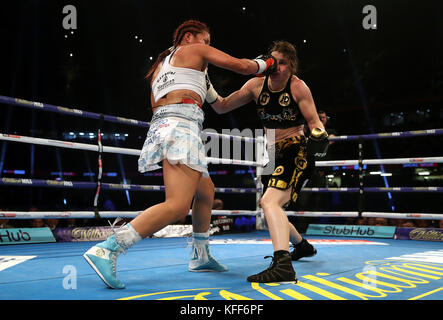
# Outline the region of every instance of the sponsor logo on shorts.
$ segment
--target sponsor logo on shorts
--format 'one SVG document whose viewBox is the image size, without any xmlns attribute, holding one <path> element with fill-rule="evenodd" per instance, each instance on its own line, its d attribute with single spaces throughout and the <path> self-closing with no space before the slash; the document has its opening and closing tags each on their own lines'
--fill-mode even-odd
<svg viewBox="0 0 443 320">
<path fill-rule="evenodd" d="M 307 167 L 307 163 L 306 159 L 300 158 L 296 158 L 296 164 L 299 169 L 303 170 Z"/>
<path fill-rule="evenodd" d="M 278 166 L 274 171 L 273 175 L 279 175 L 283 174 L 284 170 L 284 167 L 282 166 Z"/>
</svg>

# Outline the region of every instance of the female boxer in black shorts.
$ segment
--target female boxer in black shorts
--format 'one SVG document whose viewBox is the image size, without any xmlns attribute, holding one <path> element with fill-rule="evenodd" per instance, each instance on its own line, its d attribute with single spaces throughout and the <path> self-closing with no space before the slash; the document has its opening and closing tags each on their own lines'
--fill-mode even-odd
<svg viewBox="0 0 443 320">
<path fill-rule="evenodd" d="M 270 153 L 275 152 L 275 169 L 269 181 L 268 186 L 260 202 L 264 212 L 274 248 L 274 254 L 272 266 L 259 274 L 248 277 L 248 281 L 255 282 L 265 282 L 296 281 L 296 276 L 290 260 L 297 260 L 302 257 L 316 254 L 315 248 L 302 238 L 295 228 L 288 220 L 283 207 L 291 201 L 295 202 L 304 182 L 308 179 L 314 165 L 314 153 L 318 156 L 324 156 L 328 143 L 327 134 L 318 116 L 315 104 L 309 87 L 300 79 L 296 75 L 298 61 L 295 47 L 287 41 L 275 41 L 268 52 L 277 59 L 277 66 L 276 71 L 264 77 L 256 77 L 249 80 L 237 91 L 224 98 L 220 97 L 209 82 L 208 97 L 213 100 L 211 105 L 217 113 L 226 113 L 252 101 L 256 101 L 256 109 L 258 116 L 262 121 L 267 137 L 274 136 L 274 141 L 268 141 Z M 306 121 L 311 133 L 309 138 L 305 138 L 303 128 Z M 289 241 L 294 245 L 295 249 L 291 254 L 289 251 Z M 274 135 L 270 134 L 269 130 L 274 130 Z"/>
</svg>

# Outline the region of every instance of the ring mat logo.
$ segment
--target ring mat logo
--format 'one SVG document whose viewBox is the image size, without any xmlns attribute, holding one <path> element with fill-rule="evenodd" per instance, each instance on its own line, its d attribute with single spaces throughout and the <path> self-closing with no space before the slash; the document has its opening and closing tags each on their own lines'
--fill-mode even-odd
<svg viewBox="0 0 443 320">
<path fill-rule="evenodd" d="M 26 261 L 34 258 L 38 256 L 0 256 L 0 271 L 2 271 L 6 269 L 14 266 L 21 263 L 26 262 Z"/>
</svg>

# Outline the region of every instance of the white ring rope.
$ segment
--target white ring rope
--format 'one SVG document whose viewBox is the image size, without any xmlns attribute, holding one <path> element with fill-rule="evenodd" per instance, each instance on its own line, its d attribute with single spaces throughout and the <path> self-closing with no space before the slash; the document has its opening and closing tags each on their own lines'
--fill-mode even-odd
<svg viewBox="0 0 443 320">
<path fill-rule="evenodd" d="M 98 151 L 98 146 L 96 145 L 55 140 L 8 134 L 0 133 L 0 140 L 19 142 L 30 144 L 34 144 L 82 150 L 93 151 Z M 374 159 L 365 159 L 361 162 L 368 165 L 391 164 L 425 163 L 443 163 L 443 157 L 415 157 L 413 158 Z M 247 166 L 264 166 L 258 162 L 242 160 L 207 157 L 207 162 L 215 164 L 229 164 Z M 331 161 L 316 161 L 315 163 L 316 167 L 343 166 L 353 166 L 358 165 L 358 160 L 335 160 Z M 141 151 L 136 149 L 123 148 L 103 146 L 103 152 L 139 156 Z"/>
<path fill-rule="evenodd" d="M 80 218 L 94 218 L 96 214 L 92 211 L 19 211 L 0 211 L 0 219 L 48 219 L 55 218 L 59 219 Z M 361 217 L 374 218 L 379 217 L 393 219 L 413 219 L 436 220 L 443 220 L 443 214 L 427 213 L 403 213 L 381 212 L 362 212 Z M 286 211 L 287 216 L 304 217 L 331 217 L 335 218 L 339 217 L 344 218 L 358 218 L 360 214 L 356 211 Z M 256 216 L 262 214 L 262 210 L 212 210 L 212 216 Z M 101 211 L 100 214 L 102 218 L 133 218 L 140 214 L 143 211 Z M 190 210 L 188 214 L 192 215 L 192 210 Z"/>
<path fill-rule="evenodd" d="M 382 212 L 362 212 L 362 217 L 371 217 L 375 218 L 379 217 L 393 219 L 415 219 L 436 220 L 443 220 L 443 214 L 421 213 L 402 213 Z"/>
<path fill-rule="evenodd" d="M 368 165 L 395 164 L 421 163 L 443 163 L 443 157 L 416 157 L 412 158 L 403 158 L 381 159 L 363 159 L 361 163 Z M 316 161 L 316 166 L 320 167 L 343 166 L 354 166 L 358 165 L 358 160 L 335 160 L 331 161 Z"/>
<path fill-rule="evenodd" d="M 98 146 L 96 145 L 80 143 L 49 139 L 31 137 L 25 136 L 15 135 L 0 133 L 0 140 L 10 141 L 49 146 L 67 148 L 71 149 L 93 151 L 98 152 Z M 257 162 L 245 160 L 229 159 L 207 157 L 207 162 L 215 164 L 227 164 L 247 166 L 259 166 L 261 165 Z M 139 156 L 142 150 L 134 149 L 124 148 L 104 146 L 102 152 L 128 155 Z"/>
<path fill-rule="evenodd" d="M 43 219 L 58 218 L 64 219 L 73 218 L 94 218 L 95 216 L 93 211 L 34 211 L 30 212 L 24 211 L 0 211 L 0 219 L 34 219 L 39 218 Z M 286 211 L 287 216 L 316 217 L 358 217 L 358 212 L 350 211 L 352 212 L 329 212 L 307 211 Z M 255 216 L 260 215 L 263 211 L 251 210 L 212 210 L 212 215 L 229 216 Z M 100 211 L 100 216 L 103 218 L 115 218 L 119 217 L 124 218 L 133 218 L 140 214 L 143 211 Z M 192 215 L 192 210 L 190 210 L 188 215 Z"/>
</svg>

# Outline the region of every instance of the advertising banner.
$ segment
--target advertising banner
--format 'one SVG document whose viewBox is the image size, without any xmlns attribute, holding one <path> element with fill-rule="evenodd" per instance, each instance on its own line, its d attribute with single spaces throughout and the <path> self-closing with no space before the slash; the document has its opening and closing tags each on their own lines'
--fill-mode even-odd
<svg viewBox="0 0 443 320">
<path fill-rule="evenodd" d="M 404 240 L 412 240 L 433 241 L 438 241 L 443 242 L 443 229 L 425 228 L 411 228 L 401 227 L 396 229 L 395 239 Z"/>
<path fill-rule="evenodd" d="M 43 228 L 18 228 L 0 229 L 0 245 L 19 244 L 33 243 L 37 243 L 56 242 L 56 241 L 51 231 L 47 226 Z"/>
<path fill-rule="evenodd" d="M 374 226 L 352 225 L 338 225 L 316 224 L 310 224 L 306 232 L 307 235 L 335 236 L 350 237 L 380 238 L 393 238 L 395 233 L 396 227 L 390 226 Z"/>
<path fill-rule="evenodd" d="M 67 242 L 90 241 L 102 241 L 107 239 L 111 234 L 112 236 L 112 231 L 111 227 L 105 226 L 98 226 L 96 227 L 83 227 L 57 228 L 54 230 L 54 234 L 58 242 Z"/>
</svg>

